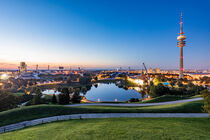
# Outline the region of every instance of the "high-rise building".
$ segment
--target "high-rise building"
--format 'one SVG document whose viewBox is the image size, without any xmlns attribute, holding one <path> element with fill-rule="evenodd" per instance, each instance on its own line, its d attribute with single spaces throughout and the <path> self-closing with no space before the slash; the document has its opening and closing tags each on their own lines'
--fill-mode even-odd
<svg viewBox="0 0 210 140">
<path fill-rule="evenodd" d="M 36 72 L 38 72 L 38 63 L 36 66 Z"/>
<path fill-rule="evenodd" d="M 180 33 L 178 34 L 181 34 L 177 37 L 178 43 L 177 45 L 180 49 L 180 57 L 179 61 L 180 59 L 179 68 L 179 78 L 182 79 L 183 77 L 183 70 L 184 72 L 183 63 L 183 48 L 185 45 L 185 41 L 184 41 L 186 38 L 185 34 L 184 36 L 183 27 L 183 19 L 182 14 L 181 12 L 181 16 L 180 29 Z"/>
<path fill-rule="evenodd" d="M 62 71 L 64 70 L 64 67 L 63 66 L 59 66 L 59 70 Z"/>
<path fill-rule="evenodd" d="M 28 71 L 27 70 L 27 66 L 25 62 L 20 62 L 20 67 L 19 68 L 21 73 Z"/>
</svg>

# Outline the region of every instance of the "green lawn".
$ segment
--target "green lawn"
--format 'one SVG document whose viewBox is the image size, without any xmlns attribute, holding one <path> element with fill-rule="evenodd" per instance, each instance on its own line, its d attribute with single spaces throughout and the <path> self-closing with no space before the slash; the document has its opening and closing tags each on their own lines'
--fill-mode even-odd
<svg viewBox="0 0 210 140">
<path fill-rule="evenodd" d="M 138 103 L 151 103 L 166 102 L 171 101 L 182 100 L 187 99 L 198 98 L 202 96 L 200 95 L 191 96 L 187 96 L 173 95 L 164 95 L 166 96 L 155 97 L 157 98 L 152 98 L 152 99 L 140 102 L 135 102 Z"/>
<path fill-rule="evenodd" d="M 151 100 L 142 101 L 142 103 L 154 103 L 163 102 L 174 101 L 178 100 L 189 99 L 189 97 L 183 96 L 178 96 L 168 95 L 164 95 L 166 96 L 162 96 L 150 99 Z"/>
<path fill-rule="evenodd" d="M 17 93 L 13 93 L 13 95 L 17 96 L 21 96 L 25 94 L 24 92 L 15 92 Z"/>
<path fill-rule="evenodd" d="M 207 118 L 110 118 L 108 119 L 91 119 L 75 120 L 63 121 L 46 124 L 36 126 L 27 128 L 21 130 L 0 134 L 0 140 L 62 140 L 133 140 L 137 139 L 146 140 L 150 139 L 155 140 L 165 140 L 177 139 L 175 140 L 183 139 L 196 140 L 200 139 L 205 140 L 210 140 L 210 120 Z"/>
<path fill-rule="evenodd" d="M 69 107 L 58 105 L 40 105 L 30 106 L 19 108 L 13 109 L 6 111 L 0 112 L 0 126 L 20 122 L 22 121 L 35 119 L 40 118 L 53 116 L 60 115 L 72 114 L 89 113 L 202 113 L 202 111 L 203 101 L 194 101 L 196 102 L 181 103 L 177 104 L 165 105 L 157 106 L 137 107 L 122 107 L 102 106 L 87 106 L 73 107 Z"/>
</svg>

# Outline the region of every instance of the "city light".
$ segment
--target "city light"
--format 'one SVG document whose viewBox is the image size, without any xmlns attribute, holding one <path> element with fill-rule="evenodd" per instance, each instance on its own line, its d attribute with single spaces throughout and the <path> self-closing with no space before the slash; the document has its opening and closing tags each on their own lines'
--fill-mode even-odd
<svg viewBox="0 0 210 140">
<path fill-rule="evenodd" d="M 134 82 L 139 85 L 143 85 L 144 81 L 143 83 L 143 80 L 139 79 L 135 79 Z"/>
<path fill-rule="evenodd" d="M 1 75 L 1 79 L 5 79 L 4 80 L 8 78 L 8 75 L 5 73 Z"/>
</svg>

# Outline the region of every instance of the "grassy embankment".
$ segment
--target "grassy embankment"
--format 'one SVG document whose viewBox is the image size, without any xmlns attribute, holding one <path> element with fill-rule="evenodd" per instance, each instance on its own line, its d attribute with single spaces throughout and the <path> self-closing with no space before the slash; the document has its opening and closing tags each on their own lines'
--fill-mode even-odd
<svg viewBox="0 0 210 140">
<path fill-rule="evenodd" d="M 156 140 L 161 139 L 191 139 L 189 140 L 195 139 L 210 140 L 210 122 L 208 118 L 111 118 L 105 119 L 91 119 L 75 120 L 63 121 L 46 124 L 36 126 L 16 131 L 10 132 L 4 134 L 0 134 L 0 140 L 28 140 L 26 139 L 35 140 L 52 140 L 59 139 L 66 140 L 68 139 L 73 140 L 77 139 L 78 140 L 82 139 L 89 140 L 105 139 L 114 140 L 120 139 L 125 140 L 141 139 L 145 140 L 152 139 Z"/>
<path fill-rule="evenodd" d="M 6 111 L 0 112 L 0 126 L 19 122 L 29 120 L 46 117 L 61 115 L 71 114 L 92 113 L 202 113 L 202 111 L 203 101 L 197 101 L 193 102 L 183 103 L 166 105 L 156 106 L 136 107 L 123 107 L 103 106 L 87 106 L 73 107 L 69 107 L 58 105 L 40 105 L 30 106 L 19 108 L 13 109 Z"/>
<path fill-rule="evenodd" d="M 154 103 L 163 102 L 174 101 L 188 99 L 196 98 L 201 97 L 201 95 L 189 96 L 185 96 L 171 95 L 164 95 L 166 96 L 162 96 L 150 99 L 151 100 L 147 100 L 140 102 L 136 102 L 139 103 Z"/>
</svg>

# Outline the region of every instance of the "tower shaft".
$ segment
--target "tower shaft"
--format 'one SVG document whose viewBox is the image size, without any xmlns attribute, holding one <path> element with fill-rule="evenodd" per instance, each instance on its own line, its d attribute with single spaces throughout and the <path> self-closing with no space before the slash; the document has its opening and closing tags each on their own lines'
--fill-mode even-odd
<svg viewBox="0 0 210 140">
<path fill-rule="evenodd" d="M 183 47 L 180 47 L 180 60 L 179 73 L 179 77 L 180 79 L 183 78 L 183 72 L 184 68 L 183 67 Z"/>
</svg>

